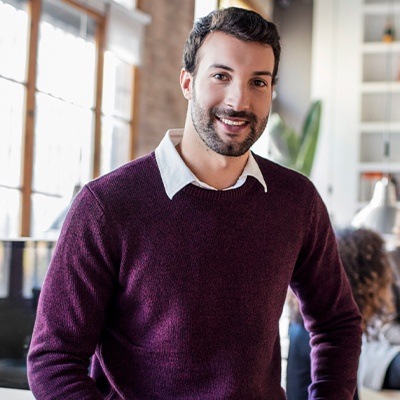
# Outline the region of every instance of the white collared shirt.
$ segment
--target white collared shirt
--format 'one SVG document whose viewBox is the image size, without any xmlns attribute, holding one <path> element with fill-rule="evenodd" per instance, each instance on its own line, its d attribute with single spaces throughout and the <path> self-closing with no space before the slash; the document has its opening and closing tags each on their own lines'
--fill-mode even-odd
<svg viewBox="0 0 400 400">
<path fill-rule="evenodd" d="M 156 160 L 159 168 L 166 193 L 170 199 L 185 186 L 189 184 L 193 184 L 209 190 L 219 190 L 199 180 L 188 167 L 181 158 L 175 146 L 180 142 L 174 143 L 170 135 L 176 133 L 172 136 L 181 136 L 182 130 L 169 130 L 164 137 L 155 151 Z M 248 160 L 242 173 L 234 185 L 223 190 L 229 190 L 237 188 L 244 184 L 248 176 L 254 176 L 262 185 L 267 193 L 267 186 L 259 167 L 250 151 Z"/>
</svg>

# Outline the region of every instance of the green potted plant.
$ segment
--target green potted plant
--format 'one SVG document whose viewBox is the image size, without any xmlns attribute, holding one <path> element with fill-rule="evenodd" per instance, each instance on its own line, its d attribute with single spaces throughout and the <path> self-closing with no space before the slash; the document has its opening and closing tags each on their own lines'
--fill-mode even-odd
<svg viewBox="0 0 400 400">
<path fill-rule="evenodd" d="M 294 169 L 308 176 L 310 175 L 316 149 L 319 132 L 321 113 L 321 101 L 317 100 L 312 103 L 308 111 L 300 135 L 291 127 L 286 124 L 277 113 L 273 113 L 270 118 L 269 127 L 269 133 L 271 141 L 271 158 L 275 161 L 290 168 Z"/>
</svg>

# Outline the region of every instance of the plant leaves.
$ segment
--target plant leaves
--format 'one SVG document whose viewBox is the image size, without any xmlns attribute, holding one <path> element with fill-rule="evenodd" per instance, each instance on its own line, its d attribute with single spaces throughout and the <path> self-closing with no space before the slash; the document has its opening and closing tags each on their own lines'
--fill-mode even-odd
<svg viewBox="0 0 400 400">
<path fill-rule="evenodd" d="M 304 123 L 301 137 L 300 141 L 301 141 L 299 152 L 296 159 L 295 165 L 295 169 L 299 171 L 308 176 L 310 175 L 313 162 L 315 154 L 319 133 L 320 122 L 322 105 L 320 100 L 316 100 L 318 101 L 313 102 L 307 115 L 306 119 Z"/>
<path fill-rule="evenodd" d="M 269 125 L 269 133 L 272 143 L 279 154 L 280 162 L 287 166 L 293 166 L 296 160 L 300 147 L 300 142 L 299 137 L 296 133 L 294 129 L 285 124 L 278 114 L 275 113 L 270 116 Z"/>
</svg>

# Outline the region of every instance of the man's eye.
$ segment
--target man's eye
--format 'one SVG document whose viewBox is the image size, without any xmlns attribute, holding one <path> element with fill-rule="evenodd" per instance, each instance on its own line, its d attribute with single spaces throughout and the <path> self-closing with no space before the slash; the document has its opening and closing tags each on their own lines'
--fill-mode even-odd
<svg viewBox="0 0 400 400">
<path fill-rule="evenodd" d="M 255 80 L 254 79 L 253 84 L 258 87 L 262 87 L 267 86 L 266 82 L 262 80 Z"/>
<path fill-rule="evenodd" d="M 227 78 L 228 77 L 224 74 L 219 73 L 215 74 L 214 73 L 213 77 L 218 80 L 226 80 Z"/>
</svg>

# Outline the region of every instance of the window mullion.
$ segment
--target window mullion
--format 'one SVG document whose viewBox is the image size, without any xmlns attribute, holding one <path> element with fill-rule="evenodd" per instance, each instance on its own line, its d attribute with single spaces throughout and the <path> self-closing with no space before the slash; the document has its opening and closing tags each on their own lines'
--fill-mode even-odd
<svg viewBox="0 0 400 400">
<path fill-rule="evenodd" d="M 41 0 L 31 0 L 29 4 L 30 10 L 30 25 L 28 63 L 26 103 L 24 150 L 23 156 L 22 199 L 21 232 L 21 236 L 26 237 L 30 236 L 31 220 L 31 196 L 32 190 L 33 168 L 34 128 L 35 130 L 35 96 L 37 73 L 37 61 L 38 47 L 39 29 L 41 10 Z"/>
<path fill-rule="evenodd" d="M 130 126 L 130 159 L 134 159 L 136 157 L 138 134 L 139 136 L 139 127 L 138 123 L 139 117 L 139 90 L 140 76 L 140 72 L 138 67 L 133 66 L 132 69 L 133 78 L 132 81 L 132 106 Z"/>
<path fill-rule="evenodd" d="M 105 33 L 104 22 L 100 22 L 97 24 L 96 35 L 97 58 L 96 63 L 96 87 L 94 115 L 95 115 L 94 132 L 94 141 L 93 164 L 93 178 L 100 176 L 101 164 L 101 141 L 102 119 L 102 109 L 103 87 L 104 63 L 105 39 Z"/>
</svg>

